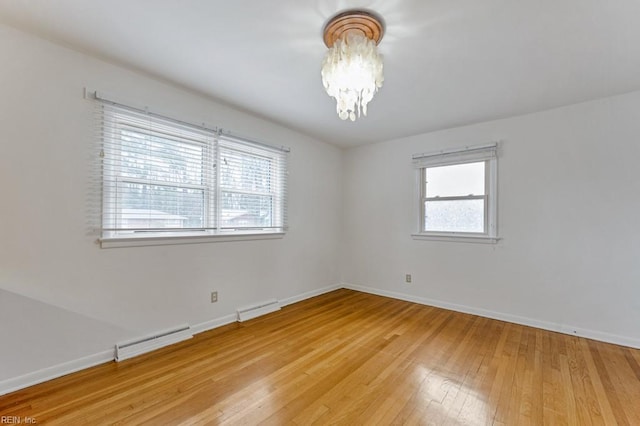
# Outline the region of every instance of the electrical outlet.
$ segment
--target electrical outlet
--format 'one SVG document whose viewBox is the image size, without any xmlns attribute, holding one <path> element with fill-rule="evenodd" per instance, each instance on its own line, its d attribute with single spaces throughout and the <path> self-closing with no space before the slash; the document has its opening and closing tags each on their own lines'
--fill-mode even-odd
<svg viewBox="0 0 640 426">
<path fill-rule="evenodd" d="M 411 283 L 412 281 L 412 275 L 410 274 L 406 274 L 405 278 L 405 282 L 407 283 Z"/>
<path fill-rule="evenodd" d="M 218 293 L 217 291 L 213 291 L 212 293 L 211 291 L 211 303 L 216 303 L 218 300 Z"/>
</svg>

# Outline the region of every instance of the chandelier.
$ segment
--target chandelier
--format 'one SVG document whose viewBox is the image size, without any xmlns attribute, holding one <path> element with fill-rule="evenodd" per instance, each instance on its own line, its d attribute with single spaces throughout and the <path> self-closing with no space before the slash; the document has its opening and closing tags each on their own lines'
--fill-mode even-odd
<svg viewBox="0 0 640 426">
<path fill-rule="evenodd" d="M 369 12 L 361 10 L 351 10 L 339 14 L 328 21 L 324 28 L 324 42 L 329 49 L 324 59 L 321 72 L 323 85 L 328 95 L 336 99 L 336 109 L 340 119 L 355 121 L 357 117 L 367 114 L 367 104 L 372 100 L 374 95 L 384 82 L 382 57 L 377 51 L 377 45 L 383 36 L 384 28 L 381 18 Z"/>
</svg>

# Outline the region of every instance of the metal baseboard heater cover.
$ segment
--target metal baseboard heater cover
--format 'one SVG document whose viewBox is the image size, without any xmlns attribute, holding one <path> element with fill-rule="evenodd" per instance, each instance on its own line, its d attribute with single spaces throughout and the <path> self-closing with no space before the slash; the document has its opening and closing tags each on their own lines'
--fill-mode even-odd
<svg viewBox="0 0 640 426">
<path fill-rule="evenodd" d="M 193 337 L 193 333 L 189 324 L 184 324 L 170 329 L 159 331 L 149 335 L 119 343 L 115 347 L 115 360 L 119 362 L 166 346 L 186 340 Z"/>
<path fill-rule="evenodd" d="M 245 321 L 273 312 L 280 310 L 281 306 L 279 301 L 275 299 L 271 299 L 266 301 L 252 305 L 243 307 L 237 309 L 237 317 L 239 322 Z"/>
</svg>

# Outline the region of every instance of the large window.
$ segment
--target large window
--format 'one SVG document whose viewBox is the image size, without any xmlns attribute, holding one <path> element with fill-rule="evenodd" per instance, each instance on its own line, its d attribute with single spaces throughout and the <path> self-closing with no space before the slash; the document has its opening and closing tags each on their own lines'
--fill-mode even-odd
<svg viewBox="0 0 640 426">
<path fill-rule="evenodd" d="M 146 112 L 107 102 L 99 102 L 99 121 L 102 194 L 102 240 L 131 239 L 175 238 L 283 233 L 286 229 L 287 150 L 233 137 L 208 129 L 157 116 Z"/>
<path fill-rule="evenodd" d="M 413 158 L 419 173 L 419 230 L 415 237 L 454 239 L 483 239 L 495 242 L 497 235 L 496 211 L 497 203 L 497 166 L 496 145 L 485 146 L 428 154 L 416 154 Z"/>
</svg>

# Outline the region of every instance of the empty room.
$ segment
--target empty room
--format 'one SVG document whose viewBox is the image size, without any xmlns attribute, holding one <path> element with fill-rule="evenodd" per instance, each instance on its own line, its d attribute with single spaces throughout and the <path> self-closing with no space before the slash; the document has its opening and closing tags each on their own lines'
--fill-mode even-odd
<svg viewBox="0 0 640 426">
<path fill-rule="evenodd" d="M 0 424 L 95 425 L 324 424 L 533 425 L 640 425 L 640 231 L 634 231 L 640 212 L 640 3 L 636 0 L 473 1 L 403 0 L 303 1 L 129 0 L 0 0 Z"/>
</svg>

